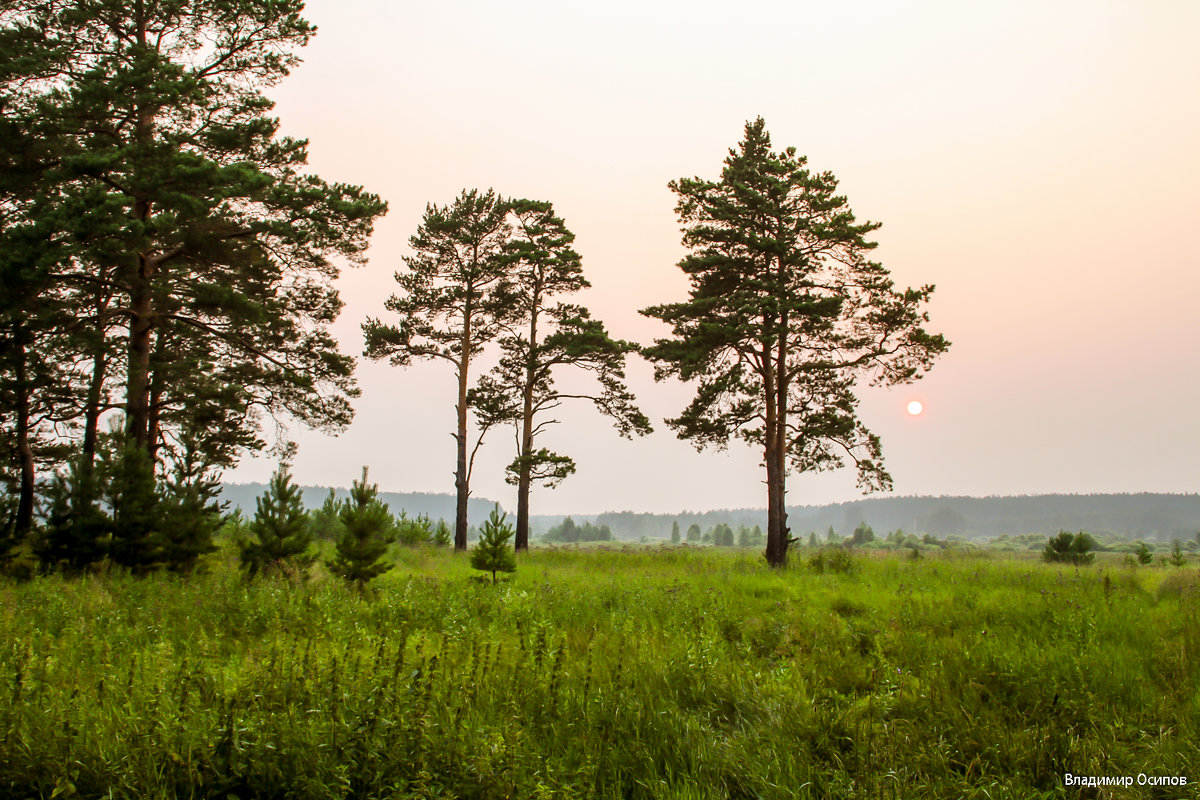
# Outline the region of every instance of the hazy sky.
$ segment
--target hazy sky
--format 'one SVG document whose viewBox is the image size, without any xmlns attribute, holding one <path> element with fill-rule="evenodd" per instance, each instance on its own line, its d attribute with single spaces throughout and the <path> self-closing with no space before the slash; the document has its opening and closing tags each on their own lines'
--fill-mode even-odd
<svg viewBox="0 0 1200 800">
<path fill-rule="evenodd" d="M 388 0 L 313 0 L 306 13 L 320 30 L 295 73 L 272 91 L 286 133 L 311 139 L 311 166 L 325 179 L 362 184 L 391 203 L 374 236 L 368 267 L 345 271 L 339 285 L 348 304 L 336 330 L 346 352 L 361 354 L 361 321 L 379 315 L 427 202 L 445 204 L 468 186 L 550 201 L 574 232 L 592 288 L 582 300 L 619 337 L 647 342 L 667 331 L 637 309 L 683 298 L 687 284 L 676 264 L 683 253 L 669 180 L 687 175 L 715 178 L 747 119 L 763 115 L 776 147 L 795 146 L 817 170 L 833 170 L 858 217 L 882 222 L 877 253 L 900 285 L 936 283 L 931 326 L 954 343 L 929 376 L 911 387 L 863 393 L 862 418 L 882 439 L 897 494 L 1200 491 L 1200 4 L 1190 0 L 1050 2 L 629 2 L 399 3 Z M 766 505 L 760 454 L 735 442 L 727 453 L 697 452 L 660 423 L 683 408 L 691 393 L 680 384 L 654 384 L 649 365 L 632 360 L 629 381 L 658 430 L 648 438 L 628 443 L 585 405 L 564 413 L 544 444 L 577 458 L 579 472 L 555 490 L 534 491 L 534 514 L 628 509 L 661 511 Z M 365 463 L 384 490 L 453 492 L 453 375 L 442 363 L 398 369 L 362 360 L 356 422 L 338 439 L 296 428 L 295 476 L 303 483 L 347 485 Z M 508 432 L 493 432 L 481 452 L 472 493 L 515 507 L 515 492 L 502 478 L 515 446 Z M 790 477 L 789 504 L 827 503 L 858 497 L 851 472 Z M 274 466 L 265 460 L 248 460 L 226 479 L 263 480 Z M 926 404 L 920 418 L 904 413 L 914 397 Z"/>
</svg>

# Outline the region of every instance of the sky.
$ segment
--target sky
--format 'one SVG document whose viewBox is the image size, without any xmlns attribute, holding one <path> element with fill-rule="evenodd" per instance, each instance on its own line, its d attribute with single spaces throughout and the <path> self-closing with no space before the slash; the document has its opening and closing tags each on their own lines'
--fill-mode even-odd
<svg viewBox="0 0 1200 800">
<path fill-rule="evenodd" d="M 669 180 L 693 176 L 715 179 L 748 120 L 763 116 L 776 149 L 794 145 L 814 169 L 833 171 L 858 218 L 881 222 L 875 254 L 901 286 L 935 284 L 928 325 L 953 343 L 928 376 L 911 386 L 861 391 L 861 418 L 881 439 L 896 495 L 987 495 L 1200 490 L 1200 37 L 1200 5 L 1191 0 L 944 2 L 524 2 L 395 3 L 390 0 L 312 0 L 305 14 L 319 29 L 294 73 L 270 91 L 285 134 L 309 138 L 311 170 L 328 180 L 360 184 L 389 201 L 389 214 L 378 223 L 366 266 L 345 270 L 337 284 L 347 305 L 334 330 L 345 352 L 361 355 L 364 318 L 390 319 L 383 305 L 427 203 L 447 204 L 465 187 L 550 201 L 573 232 L 591 288 L 579 298 L 617 337 L 648 343 L 668 330 L 637 310 L 686 297 L 682 247 Z M 662 423 L 689 402 L 688 385 L 654 382 L 650 365 L 631 358 L 628 383 L 657 429 L 650 437 L 626 442 L 586 404 L 564 410 L 543 444 L 577 459 L 578 472 L 554 490 L 534 490 L 533 514 L 765 507 L 761 454 L 736 441 L 725 452 L 697 451 Z M 385 491 L 453 492 L 454 377 L 448 364 L 428 363 L 402 369 L 360 358 L 355 422 L 338 437 L 291 426 L 299 449 L 292 470 L 301 484 L 348 485 L 364 466 Z M 507 431 L 492 431 L 479 455 L 471 492 L 515 509 L 515 490 L 502 480 L 516 443 Z M 788 504 L 823 504 L 859 498 L 852 470 L 789 477 Z M 266 457 L 244 460 L 225 480 L 264 481 L 276 465 Z M 925 404 L 920 417 L 905 412 L 913 398 Z"/>
</svg>

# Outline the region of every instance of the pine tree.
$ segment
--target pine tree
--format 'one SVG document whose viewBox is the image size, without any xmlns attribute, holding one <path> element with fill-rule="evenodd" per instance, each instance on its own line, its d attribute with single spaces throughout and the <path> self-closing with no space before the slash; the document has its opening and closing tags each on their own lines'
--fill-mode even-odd
<svg viewBox="0 0 1200 800">
<path fill-rule="evenodd" d="M 598 411 L 612 420 L 620 436 L 647 435 L 652 428 L 625 385 L 624 366 L 627 354 L 638 350 L 634 343 L 612 339 L 601 322 L 592 318 L 587 308 L 561 299 L 590 287 L 582 272 L 581 257 L 570 247 L 575 237 L 548 202 L 519 199 L 504 202 L 513 229 L 504 250 L 508 263 L 500 292 L 507 312 L 501 324 L 506 333 L 498 339 L 502 355 L 496 368 L 479 382 L 470 400 L 488 424 L 513 423 L 517 430 L 517 452 L 505 480 L 518 487 L 515 550 L 528 549 L 531 488 L 537 483 L 551 488 L 576 471 L 574 459 L 534 445 L 537 437 L 551 421 L 546 417 L 568 399 L 589 400 Z M 567 393 L 555 387 L 555 378 L 561 369 L 572 367 L 595 376 L 595 387 L 590 390 L 575 382 Z"/>
<path fill-rule="evenodd" d="M 452 544 L 452 537 L 450 529 L 445 520 L 439 518 L 434 530 L 432 541 L 435 546 L 440 547 L 446 547 Z"/>
<path fill-rule="evenodd" d="M 409 518 L 403 509 L 396 521 L 396 537 L 401 546 L 412 547 L 429 543 L 433 540 L 434 532 L 434 526 L 428 514 L 420 514 L 413 518 Z"/>
<path fill-rule="evenodd" d="M 113 530 L 109 553 L 113 562 L 129 568 L 136 574 L 144 574 L 158 568 L 163 560 L 162 512 L 161 501 L 149 454 L 134 443 L 122 437 L 114 458 L 107 487 L 109 505 L 112 509 Z"/>
<path fill-rule="evenodd" d="M 102 493 L 101 478 L 93 471 L 84 469 L 80 459 L 73 459 L 66 471 L 55 474 L 45 493 L 49 504 L 45 521 L 33 544 L 33 554 L 46 568 L 62 570 L 69 573 L 80 571 L 104 558 L 113 528 L 112 519 L 100 505 Z"/>
<path fill-rule="evenodd" d="M 331 488 L 321 507 L 310 512 L 310 517 L 313 533 L 316 538 L 335 542 L 341 540 L 343 529 L 340 517 L 344 502 L 338 499 L 335 489 Z"/>
<path fill-rule="evenodd" d="M 387 205 L 356 186 L 326 183 L 307 169 L 307 141 L 281 136 L 264 91 L 286 77 L 315 29 L 301 17 L 302 0 L 225 0 L 52 3 L 16 0 L 0 7 L 0 173 L 2 298 L 0 302 L 0 395 L 13 385 L 15 439 L 21 440 L 22 478 L 27 484 L 37 432 L 30 421 L 47 414 L 60 381 L 52 368 L 78 366 L 70 408 L 53 410 L 55 420 L 84 418 L 84 461 L 90 469 L 100 415 L 110 390 L 119 396 L 130 444 L 148 454 L 151 474 L 162 465 L 163 446 L 190 423 L 215 464 L 226 466 L 244 449 L 259 450 L 261 414 L 288 414 L 310 426 L 337 429 L 351 419 L 353 359 L 339 353 L 329 330 L 342 305 L 334 285 L 341 264 L 362 262 L 372 225 Z M 130 505 L 150 486 L 140 465 L 131 464 L 127 475 L 113 476 L 129 499 L 121 501 L 126 520 L 147 516 Z M 21 249 L 21 268 L 8 269 L 17 235 L 27 233 L 41 250 Z M 11 325 L 8 299 L 28 296 L 25 324 Z M 118 540 L 114 557 L 143 561 Z M 68 350 L 47 358 L 48 349 L 64 340 Z M 4 428 L 9 418 L 7 396 L 0 398 Z"/>
<path fill-rule="evenodd" d="M 454 365 L 457 386 L 455 439 L 456 443 L 456 504 L 454 549 L 466 550 L 468 539 L 468 505 L 470 477 L 476 453 L 486 431 L 486 422 L 471 447 L 468 428 L 474 360 L 485 346 L 500 334 L 500 322 L 508 312 L 507 302 L 498 294 L 510 260 L 503 250 L 511 232 L 504 201 L 492 191 L 464 190 L 452 204 L 442 207 L 428 204 L 421 225 L 409 241 L 414 254 L 404 258 L 408 270 L 395 275 L 404 293 L 390 297 L 384 305 L 399 316 L 398 324 L 388 325 L 370 318 L 363 325 L 366 357 L 377 360 L 386 358 L 395 366 L 408 366 L 414 360 L 440 359 Z"/>
<path fill-rule="evenodd" d="M 378 499 L 378 487 L 367 483 L 367 468 L 363 467 L 362 480 L 353 482 L 348 502 L 342 505 L 339 517 L 343 532 L 337 543 L 337 558 L 327 563 L 331 571 L 362 589 L 368 581 L 391 569 L 393 565 L 380 562 L 388 547 L 396 539 L 395 524 L 387 505 Z"/>
<path fill-rule="evenodd" d="M 1094 550 L 1096 546 L 1095 540 L 1087 533 L 1083 531 L 1073 534 L 1067 531 L 1062 531 L 1057 535 L 1049 538 L 1042 552 L 1042 560 L 1049 562 L 1069 562 L 1077 566 L 1091 563 L 1095 557 Z"/>
<path fill-rule="evenodd" d="M 1173 541 L 1168 559 L 1169 563 L 1177 567 L 1183 567 L 1187 562 L 1187 555 L 1183 552 L 1180 539 L 1176 538 Z"/>
<path fill-rule="evenodd" d="M 868 490 L 888 488 L 891 478 L 882 466 L 880 441 L 857 418 L 856 384 L 865 376 L 874 386 L 909 383 L 924 374 L 949 343 L 923 329 L 928 316 L 922 309 L 934 287 L 897 291 L 886 269 L 866 257 L 876 245 L 867 238 L 879 225 L 857 222 L 831 173 L 813 173 L 791 147 L 774 153 L 762 118 L 746 124 L 744 140 L 727 156 L 720 180 L 682 179 L 671 183 L 689 254 L 678 264 L 692 282 L 688 299 L 645 309 L 642 313 L 671 325 L 672 336 L 642 350 L 656 365 L 655 379 L 673 377 L 697 383 L 694 399 L 669 425 L 698 447 L 725 448 L 734 437 L 762 448 L 767 488 L 767 562 L 783 567 L 791 539 L 786 522 L 785 498 L 787 473 L 835 469 L 850 459 L 857 468 L 860 486 Z"/>
<path fill-rule="evenodd" d="M 671 540 L 672 544 L 679 544 L 681 541 L 681 536 L 679 524 L 677 520 L 672 523 Z"/>
<path fill-rule="evenodd" d="M 252 538 L 246 537 L 238 541 L 241 563 L 251 577 L 260 573 L 286 577 L 302 576 L 317 557 L 309 552 L 313 537 L 309 518 L 302 501 L 302 490 L 292 482 L 290 473 L 286 465 L 281 464 L 270 480 L 266 492 L 256 500 L 256 514 L 247 527 Z"/>
<path fill-rule="evenodd" d="M 161 484 L 162 542 L 162 560 L 165 567 L 174 572 L 189 574 L 196 569 L 201 557 L 218 550 L 213 538 L 224 524 L 223 506 L 217 501 L 220 491 L 220 479 L 196 438 L 186 431 L 172 454 L 172 471 L 168 479 Z"/>
<path fill-rule="evenodd" d="M 495 585 L 498 572 L 515 572 L 517 565 L 514 551 L 508 542 L 514 535 L 514 529 L 505 523 L 506 514 L 501 513 L 498 504 L 492 511 L 482 527 L 479 540 L 471 552 L 471 566 L 475 569 L 491 573 Z"/>
</svg>

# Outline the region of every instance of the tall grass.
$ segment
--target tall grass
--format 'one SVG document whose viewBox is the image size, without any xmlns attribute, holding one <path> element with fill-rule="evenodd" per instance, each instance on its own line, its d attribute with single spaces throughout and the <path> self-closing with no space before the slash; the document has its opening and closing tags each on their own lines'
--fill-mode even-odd
<svg viewBox="0 0 1200 800">
<path fill-rule="evenodd" d="M 1077 569 L 990 558 L 856 558 L 843 570 L 768 570 L 757 554 L 682 547 L 535 551 L 523 556 L 516 576 L 496 587 L 473 580 L 465 558 L 437 550 L 399 550 L 399 565 L 364 596 L 321 574 L 307 583 L 244 582 L 228 558 L 193 579 L 112 575 L 70 581 L 49 577 L 0 589 L 0 794 L 7 797 L 453 797 L 772 798 L 1061 797 L 1063 775 L 1189 775 L 1193 798 L 1200 775 L 1200 586 L 1194 570 Z"/>
</svg>

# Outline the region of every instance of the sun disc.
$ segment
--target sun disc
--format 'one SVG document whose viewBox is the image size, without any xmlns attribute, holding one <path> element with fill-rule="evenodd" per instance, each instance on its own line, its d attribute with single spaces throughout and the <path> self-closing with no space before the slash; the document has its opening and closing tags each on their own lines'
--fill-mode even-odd
<svg viewBox="0 0 1200 800">
<path fill-rule="evenodd" d="M 907 412 L 911 415 L 916 416 L 921 414 L 923 410 L 923 405 L 920 401 L 914 400 L 907 403 Z"/>
</svg>

